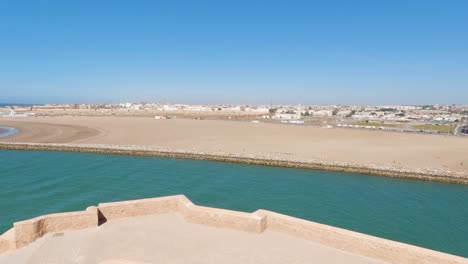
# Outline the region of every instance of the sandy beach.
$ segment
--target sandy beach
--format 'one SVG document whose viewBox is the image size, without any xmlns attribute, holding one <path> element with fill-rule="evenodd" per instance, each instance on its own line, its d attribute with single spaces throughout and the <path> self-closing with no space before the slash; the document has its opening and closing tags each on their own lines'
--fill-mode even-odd
<svg viewBox="0 0 468 264">
<path fill-rule="evenodd" d="M 78 125 L 56 124 L 37 122 L 0 122 L 5 125 L 16 128 L 18 132 L 2 140 L 7 141 L 13 140 L 20 142 L 39 142 L 64 143 L 92 137 L 97 135 L 100 133 L 95 129 Z"/>
<path fill-rule="evenodd" d="M 49 117 L 0 119 L 0 125 L 14 127 L 20 130 L 17 134 L 0 139 L 0 142 L 70 143 L 90 144 L 131 145 L 163 148 L 223 155 L 239 155 L 280 159 L 293 159 L 308 162 L 340 162 L 364 166 L 380 166 L 400 169 L 449 171 L 462 175 L 468 175 L 468 138 L 451 136 L 407 134 L 390 132 L 343 129 L 331 129 L 308 126 L 300 126 L 243 122 L 235 121 L 181 119 L 160 120 L 146 117 L 83 117 L 63 116 L 61 117 Z"/>
</svg>

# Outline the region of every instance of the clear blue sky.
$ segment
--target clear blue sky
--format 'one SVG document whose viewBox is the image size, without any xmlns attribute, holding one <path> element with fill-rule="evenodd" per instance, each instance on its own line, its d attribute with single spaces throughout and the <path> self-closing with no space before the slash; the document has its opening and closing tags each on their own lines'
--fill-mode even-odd
<svg viewBox="0 0 468 264">
<path fill-rule="evenodd" d="M 163 101 L 187 103 L 254 103 L 325 104 L 468 104 L 468 0 L 449 0 L 335 1 L 239 1 L 155 1 L 40 1 L 2 0 L 0 4 L 0 102 L 54 103 L 141 101 Z"/>
</svg>

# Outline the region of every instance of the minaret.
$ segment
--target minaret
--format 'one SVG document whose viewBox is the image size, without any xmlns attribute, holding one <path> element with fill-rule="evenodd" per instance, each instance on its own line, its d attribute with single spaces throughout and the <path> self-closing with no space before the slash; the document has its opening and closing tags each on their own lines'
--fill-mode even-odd
<svg viewBox="0 0 468 264">
<path fill-rule="evenodd" d="M 299 103 L 297 113 L 297 117 L 296 117 L 299 121 L 301 119 L 302 113 L 301 115 L 302 110 L 301 106 Z"/>
</svg>

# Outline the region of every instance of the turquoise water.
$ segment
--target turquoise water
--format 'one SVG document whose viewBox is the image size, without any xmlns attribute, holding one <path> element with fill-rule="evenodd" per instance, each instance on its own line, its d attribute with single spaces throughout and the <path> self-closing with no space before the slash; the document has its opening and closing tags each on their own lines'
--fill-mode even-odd
<svg viewBox="0 0 468 264">
<path fill-rule="evenodd" d="M 0 151 L 0 232 L 6 231 L 14 222 L 48 213 L 78 210 L 104 202 L 180 194 L 184 194 L 196 204 L 251 212 L 260 208 L 395 240 L 468 257 L 468 186 L 425 182 L 333 172 L 293 169 L 204 161 L 178 159 L 73 153 L 16 151 Z"/>
</svg>

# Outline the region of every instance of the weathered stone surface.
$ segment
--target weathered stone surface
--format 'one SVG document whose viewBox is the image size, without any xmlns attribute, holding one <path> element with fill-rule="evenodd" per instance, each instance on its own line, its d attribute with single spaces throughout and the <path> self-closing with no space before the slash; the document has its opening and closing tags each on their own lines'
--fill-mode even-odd
<svg viewBox="0 0 468 264">
<path fill-rule="evenodd" d="M 169 196 L 165 197 L 157 198 L 152 198 L 140 200 L 119 202 L 107 203 L 102 203 L 98 205 L 99 210 L 100 220 L 105 220 L 106 221 L 121 218 L 154 214 L 176 211 L 178 206 L 178 200 L 179 196 Z"/>
<path fill-rule="evenodd" d="M 179 213 L 189 222 L 223 228 L 228 228 L 248 232 L 261 233 L 268 230 L 284 233 L 348 252 L 391 263 L 468 263 L 468 259 L 410 245 L 312 222 L 264 210 L 259 210 L 253 213 L 247 213 L 199 206 L 195 205 L 183 195 L 172 196 L 101 204 L 97 207 L 89 207 L 86 211 L 45 215 L 24 221 L 15 223 L 13 228 L 0 237 L 0 253 L 25 246 L 47 233 L 59 232 L 94 227 L 98 226 L 98 215 L 108 221 L 116 219 L 173 212 Z"/>
<path fill-rule="evenodd" d="M 37 217 L 32 219 L 14 223 L 14 227 L 16 244 L 16 249 L 25 246 L 48 233 L 58 232 L 70 230 L 76 230 L 98 226 L 98 214 L 97 207 L 89 207 L 86 211 L 51 214 Z"/>
<path fill-rule="evenodd" d="M 11 251 L 15 249 L 16 249 L 16 245 L 15 232 L 14 228 L 12 228 L 6 232 L 2 235 L 0 237 L 0 253 L 5 252 Z"/>
<path fill-rule="evenodd" d="M 300 219 L 264 210 L 257 210 L 257 214 L 264 215 L 267 219 L 267 229 L 299 237 L 332 247 L 345 251 L 391 263 L 412 263 L 416 264 L 423 263 L 468 263 L 468 259 L 455 256 L 436 251 L 410 245 L 343 229 Z"/>
</svg>

